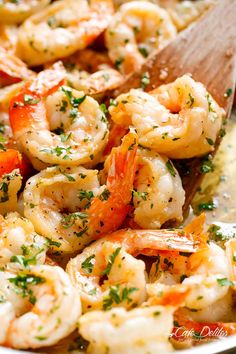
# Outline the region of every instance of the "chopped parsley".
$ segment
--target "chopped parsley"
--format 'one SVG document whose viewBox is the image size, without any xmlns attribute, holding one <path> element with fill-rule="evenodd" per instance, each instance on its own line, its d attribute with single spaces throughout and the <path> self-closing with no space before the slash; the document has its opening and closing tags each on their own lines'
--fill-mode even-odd
<svg viewBox="0 0 236 354">
<path fill-rule="evenodd" d="M 220 278 L 222 279 L 217 279 L 217 281 L 218 285 L 222 287 L 223 286 L 234 286 L 234 283 L 228 279 L 226 278 Z"/>
<path fill-rule="evenodd" d="M 95 254 L 94 254 L 90 256 L 85 259 L 85 261 L 83 261 L 81 267 L 82 265 L 82 268 L 86 273 L 91 274 L 93 270 L 94 264 L 90 261 L 95 258 Z"/>
<path fill-rule="evenodd" d="M 207 143 L 212 146 L 213 144 L 214 146 L 214 141 L 210 138 L 206 137 Z"/>
<path fill-rule="evenodd" d="M 206 211 L 211 211 L 215 209 L 216 207 L 216 206 L 213 201 L 207 201 L 209 202 L 201 203 L 198 205 L 198 210 L 201 211 L 205 210 Z"/>
<path fill-rule="evenodd" d="M 99 195 L 99 199 L 102 201 L 104 201 L 108 200 L 108 199 L 110 195 L 110 191 L 108 189 L 104 189 L 104 191 Z"/>
<path fill-rule="evenodd" d="M 107 266 L 103 272 L 102 271 L 102 275 L 108 275 L 110 273 L 112 266 L 114 263 L 116 258 L 119 254 L 121 250 L 121 247 L 119 247 L 109 256 L 109 260 Z"/>
<path fill-rule="evenodd" d="M 138 48 L 139 51 L 144 58 L 147 58 L 149 54 L 148 49 L 147 51 L 146 47 L 140 45 Z"/>
<path fill-rule="evenodd" d="M 189 99 L 187 100 L 186 105 L 189 107 L 187 108 L 191 108 L 193 105 L 195 100 L 191 93 L 188 94 Z"/>
<path fill-rule="evenodd" d="M 124 60 L 125 59 L 121 57 L 119 58 L 115 61 L 115 65 L 116 69 L 118 69 L 119 70 Z"/>
<path fill-rule="evenodd" d="M 76 213 L 72 213 L 66 216 L 61 219 L 62 226 L 67 229 L 74 225 L 74 224 L 77 218 L 78 219 L 83 220 L 87 222 L 87 220 L 88 214 L 81 212 L 74 212 Z"/>
<path fill-rule="evenodd" d="M 224 96 L 224 97 L 228 97 L 227 98 L 231 96 L 233 92 L 233 89 L 232 88 L 228 88 L 225 93 Z"/>
<path fill-rule="evenodd" d="M 40 100 L 39 98 L 36 98 L 28 94 L 25 94 L 24 97 L 24 105 L 33 105 L 37 104 Z"/>
<path fill-rule="evenodd" d="M 0 185 L 0 191 L 2 191 L 2 196 L 0 198 L 0 203 L 3 203 L 9 200 L 8 191 L 9 183 L 5 182 L 1 182 Z"/>
<path fill-rule="evenodd" d="M 129 297 L 133 292 L 138 290 L 137 288 L 133 287 L 130 288 L 126 287 L 122 289 L 121 290 L 119 285 L 114 285 L 116 286 L 110 286 L 109 290 L 109 294 L 103 300 L 103 310 L 109 310 L 114 303 L 117 304 L 119 304 L 125 301 L 128 303 L 132 302 L 132 299 Z"/>
<path fill-rule="evenodd" d="M 49 153 L 53 155 L 54 154 L 58 157 L 62 156 L 60 155 L 64 155 L 63 158 L 65 160 L 66 160 L 70 159 L 71 147 L 72 146 L 66 147 L 57 146 L 54 148 L 46 148 L 39 150 L 42 152 Z"/>
<path fill-rule="evenodd" d="M 36 298 L 34 294 L 33 293 L 32 289 L 29 289 L 29 286 L 41 284 L 45 282 L 45 278 L 40 277 L 32 274 L 19 273 L 16 277 L 9 278 L 8 281 L 13 284 L 14 284 L 15 288 L 15 292 L 24 298 L 27 297 L 29 298 L 29 302 L 34 305 L 36 302 Z"/>
<path fill-rule="evenodd" d="M 145 89 L 150 83 L 150 76 L 148 72 L 146 72 L 142 74 L 141 81 L 141 85 L 142 89 Z"/>
<path fill-rule="evenodd" d="M 212 157 L 211 155 L 207 155 L 201 160 L 200 171 L 200 172 L 205 174 L 208 173 L 213 172 L 215 168 L 215 167 L 212 161 Z"/>
<path fill-rule="evenodd" d="M 145 201 L 147 200 L 148 192 L 139 192 L 135 190 L 132 190 L 132 194 L 134 198 L 135 197 L 143 199 Z"/>
<path fill-rule="evenodd" d="M 174 177 L 176 176 L 176 172 L 172 162 L 170 161 L 172 160 L 168 160 L 166 163 L 166 167 L 169 173 Z"/>
</svg>

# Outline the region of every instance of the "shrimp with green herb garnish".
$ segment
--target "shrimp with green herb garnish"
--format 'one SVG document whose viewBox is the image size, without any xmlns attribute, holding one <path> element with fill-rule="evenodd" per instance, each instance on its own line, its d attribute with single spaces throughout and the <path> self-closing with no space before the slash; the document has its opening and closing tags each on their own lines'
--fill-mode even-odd
<svg viewBox="0 0 236 354">
<path fill-rule="evenodd" d="M 61 166 L 48 168 L 39 173 L 28 180 L 24 193 L 25 215 L 34 225 L 37 232 L 52 239 L 53 241 L 60 242 L 60 247 L 55 249 L 60 251 L 69 252 L 79 250 L 93 240 L 102 237 L 102 235 L 115 230 L 120 227 L 131 207 L 130 203 L 132 196 L 133 184 L 136 166 L 135 162 L 137 145 L 137 137 L 135 133 L 128 133 L 124 138 L 122 144 L 118 147 L 113 149 L 105 164 L 106 177 L 103 186 L 99 183 L 97 170 L 90 170 L 83 167 L 77 167 L 65 168 Z"/>
</svg>

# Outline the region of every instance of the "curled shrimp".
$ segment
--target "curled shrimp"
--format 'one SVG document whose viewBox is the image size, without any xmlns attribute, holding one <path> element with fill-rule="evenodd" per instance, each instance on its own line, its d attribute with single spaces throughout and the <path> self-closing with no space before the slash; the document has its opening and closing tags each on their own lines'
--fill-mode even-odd
<svg viewBox="0 0 236 354">
<path fill-rule="evenodd" d="M 63 269 L 57 266 L 41 265 L 30 266 L 26 269 L 9 267 L 0 275 L 1 289 L 4 295 L 3 299 L 3 303 L 9 303 L 13 308 L 10 314 L 11 318 L 10 322 L 5 330 L 5 338 L 2 338 L 2 344 L 14 348 L 24 349 L 31 348 L 37 348 L 55 344 L 61 339 L 65 337 L 73 331 L 76 327 L 77 320 L 81 313 L 81 309 L 80 298 L 78 293 L 71 283 L 68 276 Z M 3 316 L 1 303 L 0 312 L 1 320 Z M 19 301 L 12 301 L 17 297 Z"/>
<path fill-rule="evenodd" d="M 139 69 L 144 62 L 146 57 L 150 55 L 154 50 L 163 48 L 166 44 L 176 36 L 176 30 L 167 12 L 159 7 L 159 6 L 146 1 L 132 1 L 132 2 L 122 5 L 118 10 L 107 29 L 105 34 L 106 44 L 108 48 L 108 52 L 111 59 L 118 69 L 125 75 Z"/>
<path fill-rule="evenodd" d="M 225 114 L 224 110 L 220 108 L 201 83 L 194 81 L 189 75 L 184 75 L 173 82 L 169 84 L 161 86 L 153 91 L 146 93 L 139 90 L 132 90 L 125 94 L 121 94 L 116 100 L 118 104 L 115 106 L 110 106 L 109 110 L 112 118 L 115 123 L 122 126 L 134 126 L 139 137 L 139 143 L 143 146 L 164 154 L 169 157 L 179 159 L 200 156 L 213 151 L 215 142 L 221 127 Z"/>
<path fill-rule="evenodd" d="M 34 13 L 42 9 L 48 5 L 49 1 L 50 0 L 21 0 L 20 2 L 16 1 L 7 0 L 3 0 L 3 2 L 0 7 L 0 12 L 1 22 L 7 24 L 18 24 L 22 22 L 28 17 Z"/>
<path fill-rule="evenodd" d="M 21 148 L 29 158 L 36 169 L 41 169 L 47 164 L 57 164 L 70 166 L 92 162 L 96 164 L 98 156 L 102 151 L 106 144 L 108 133 L 107 121 L 103 111 L 95 100 L 81 92 L 62 85 L 65 74 L 58 62 L 50 69 L 41 72 L 33 82 L 25 84 L 21 92 L 12 99 L 10 105 L 10 120 L 14 136 Z M 37 90 L 37 86 L 43 85 L 43 92 L 41 95 Z M 55 70 L 59 67 L 58 71 Z"/>
<path fill-rule="evenodd" d="M 32 76 L 33 72 L 27 68 L 26 64 L 24 63 L 17 57 L 12 54 L 8 53 L 4 48 L 0 47 L 0 87 L 16 83 L 22 80 L 29 79 L 30 76 Z"/>
<path fill-rule="evenodd" d="M 108 56 L 104 53 L 96 52 L 90 49 L 85 49 L 87 50 L 80 51 L 69 57 L 64 59 L 63 63 L 67 73 L 66 78 L 68 86 L 70 86 L 78 90 L 81 90 L 87 94 L 92 96 L 100 94 L 105 91 L 109 89 L 114 89 L 120 85 L 123 81 L 123 77 L 118 71 L 114 69 L 113 65 Z"/>
<path fill-rule="evenodd" d="M 162 224 L 168 221 L 173 220 L 180 222 L 183 218 L 182 213 L 182 209 L 185 199 L 185 194 L 180 177 L 177 171 L 170 160 L 164 156 L 162 156 L 157 153 L 143 149 L 139 149 L 138 153 L 136 177 L 134 183 L 135 190 L 133 191 L 134 213 L 134 220 L 141 228 L 160 228 Z"/>
<path fill-rule="evenodd" d="M 46 253 L 48 246 L 47 240 L 41 236 L 35 233 L 34 228 L 31 222 L 26 219 L 21 217 L 17 212 L 7 214 L 5 218 L 0 215 L 0 260 L 1 266 L 11 261 L 22 264 L 44 264 L 46 257 Z"/>
<path fill-rule="evenodd" d="M 101 239 L 84 249 L 82 253 L 70 260 L 67 266 L 67 270 L 73 283 L 80 289 L 83 311 L 98 309 L 102 309 L 106 310 L 114 306 L 123 306 L 127 308 L 131 308 L 136 304 L 141 304 L 146 298 L 145 264 L 142 260 L 138 260 L 133 257 L 141 254 L 147 256 L 153 257 L 164 251 L 173 252 L 176 250 L 190 253 L 196 251 L 197 241 L 192 234 L 186 233 L 182 230 L 138 230 L 124 229 L 115 232 Z"/>
<path fill-rule="evenodd" d="M 123 308 L 117 308 L 106 312 L 98 311 L 91 312 L 84 315 L 79 319 L 79 330 L 81 334 L 89 343 L 88 352 L 92 354 L 104 354 L 108 352 L 112 354 L 120 353 L 125 354 L 139 354 L 148 353 L 153 354 L 160 353 L 164 354 L 171 353 L 173 349 L 168 339 L 173 326 L 173 315 L 174 307 L 168 306 L 153 306 L 149 307 L 135 309 L 128 311 Z"/>
<path fill-rule="evenodd" d="M 92 240 L 102 236 L 101 235 L 115 230 L 121 225 L 129 211 L 135 171 L 135 160 L 137 144 L 136 134 L 132 133 L 128 133 L 125 137 L 120 147 L 113 150 L 106 164 L 108 168 L 108 174 L 106 184 L 101 186 L 98 180 L 98 171 L 85 169 L 84 167 L 75 167 L 71 168 L 53 167 L 49 168 L 30 178 L 27 183 L 24 191 L 25 215 L 34 224 L 36 231 L 41 234 L 49 237 L 60 244 L 59 250 L 70 252 L 79 250 Z"/>
<path fill-rule="evenodd" d="M 92 0 L 89 5 L 88 0 L 60 0 L 50 5 L 42 11 L 32 16 L 24 22 L 19 31 L 18 39 L 17 52 L 18 56 L 31 66 L 42 64 L 51 61 L 68 56 L 79 50 L 83 49 L 95 40 L 104 30 L 107 26 L 111 18 L 113 11 L 113 5 L 111 0 Z"/>
<path fill-rule="evenodd" d="M 0 151 L 0 214 L 5 214 L 10 211 L 14 211 L 17 210 L 17 194 L 21 188 L 22 182 L 22 177 L 20 171 L 21 166 L 22 168 L 22 159 L 21 154 L 17 151 L 12 149 L 8 149 L 4 151 Z"/>
<path fill-rule="evenodd" d="M 147 291 L 149 296 L 153 296 L 167 287 L 167 289 L 171 286 L 174 288 L 180 284 L 190 290 L 185 300 L 186 311 L 190 314 L 193 319 L 199 321 L 204 321 L 208 320 L 215 321 L 222 317 L 222 314 L 229 313 L 232 308 L 232 297 L 229 291 L 230 287 L 229 274 L 229 269 L 225 253 L 221 248 L 213 243 L 211 243 L 188 257 L 184 254 L 181 254 L 177 257 L 173 254 L 168 255 L 168 253 L 160 256 L 157 263 L 153 265 L 150 273 L 151 277 L 156 279 L 156 281 L 147 285 Z"/>
</svg>

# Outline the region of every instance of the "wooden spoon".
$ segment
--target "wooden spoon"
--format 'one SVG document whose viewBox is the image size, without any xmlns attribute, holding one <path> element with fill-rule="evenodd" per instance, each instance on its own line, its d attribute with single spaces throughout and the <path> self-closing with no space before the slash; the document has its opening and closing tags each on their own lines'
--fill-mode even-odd
<svg viewBox="0 0 236 354">
<path fill-rule="evenodd" d="M 116 97 L 120 94 L 128 91 L 132 88 L 136 88 L 140 87 L 141 79 L 144 73 L 148 73 L 150 78 L 150 82 L 144 90 L 149 91 L 165 83 L 171 82 L 183 74 L 190 73 L 196 81 L 202 82 L 222 108 L 223 107 L 226 111 L 228 118 L 231 112 L 235 88 L 236 72 L 236 0 L 219 0 L 217 4 L 207 12 L 194 24 L 179 34 L 175 40 L 158 53 L 154 53 L 145 63 L 142 67 L 140 71 L 133 74 L 117 89 L 107 93 L 109 97 Z M 180 160 L 182 166 L 180 172 L 186 193 L 186 200 L 184 208 L 185 216 L 192 199 L 199 186 L 204 175 L 201 171 L 202 158 L 193 158 L 195 159 Z M 216 143 L 214 154 L 219 146 L 221 138 Z"/>
</svg>

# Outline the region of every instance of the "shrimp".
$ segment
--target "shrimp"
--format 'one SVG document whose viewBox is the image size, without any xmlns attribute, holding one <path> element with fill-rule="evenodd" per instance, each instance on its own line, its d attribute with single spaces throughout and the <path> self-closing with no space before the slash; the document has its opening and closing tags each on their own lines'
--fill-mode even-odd
<svg viewBox="0 0 236 354">
<path fill-rule="evenodd" d="M 171 40 L 176 37 L 176 30 L 167 12 L 159 7 L 158 5 L 152 4 L 146 1 L 132 1 L 132 2 L 122 5 L 116 13 L 106 31 L 105 36 L 106 43 L 109 55 L 116 67 L 121 73 L 126 75 L 139 69 L 146 59 L 154 50 L 161 49 Z"/>
<path fill-rule="evenodd" d="M 163 251 L 173 252 L 177 249 L 188 253 L 195 252 L 198 243 L 194 236 L 190 233 L 186 233 L 182 230 L 139 230 L 123 229 L 104 237 L 86 248 L 76 257 L 70 260 L 67 266 L 67 271 L 69 274 L 73 284 L 79 288 L 81 296 L 83 311 L 98 309 L 102 309 L 106 310 L 114 306 L 123 306 L 129 309 L 136 305 L 141 304 L 146 298 L 145 262 L 133 258 L 140 254 L 152 257 L 157 256 Z M 105 280 L 102 276 L 106 276 Z"/>
<path fill-rule="evenodd" d="M 67 78 L 67 84 L 73 88 L 84 91 L 87 95 L 97 95 L 109 89 L 114 89 L 120 85 L 123 81 L 123 77 L 118 71 L 114 69 L 112 63 L 106 54 L 102 53 L 96 52 L 90 49 L 85 49 L 87 50 L 79 51 L 70 57 L 64 59 L 63 63 L 67 73 L 66 80 Z"/>
<path fill-rule="evenodd" d="M 134 213 L 134 220 L 140 227 L 153 229 L 162 227 L 161 225 L 170 220 L 183 221 L 182 209 L 185 199 L 185 194 L 180 177 L 177 171 L 174 167 L 171 161 L 167 158 L 156 153 L 145 149 L 141 149 L 138 151 L 137 172 L 134 184 L 135 190 L 133 191 Z"/>
<path fill-rule="evenodd" d="M 21 148 L 29 158 L 36 169 L 42 169 L 48 164 L 57 164 L 71 166 L 88 163 L 96 164 L 102 151 L 105 147 L 108 137 L 108 129 L 106 117 L 102 109 L 94 99 L 86 95 L 81 91 L 75 91 L 68 87 L 62 85 L 62 80 L 64 76 L 64 70 L 56 71 L 59 63 L 51 69 L 46 70 L 40 73 L 36 79 L 32 82 L 31 86 L 27 83 L 18 95 L 11 100 L 10 107 L 10 120 L 14 136 Z M 44 94 L 40 95 L 33 87 L 39 83 L 44 85 Z M 50 82 L 50 76 L 55 76 L 56 84 Z M 52 90 L 57 91 L 52 93 Z"/>
<path fill-rule="evenodd" d="M 23 23 L 19 31 L 17 47 L 17 55 L 29 65 L 33 66 L 42 64 L 68 56 L 79 50 L 83 49 L 93 42 L 104 30 L 107 26 L 111 18 L 113 11 L 113 5 L 111 0 L 90 0 L 90 6 L 87 0 L 61 0 L 52 4 L 42 11 L 32 16 Z"/>
<path fill-rule="evenodd" d="M 131 200 L 134 176 L 135 172 L 135 160 L 137 144 L 136 134 L 132 133 L 128 133 L 125 137 L 120 147 L 113 150 L 107 163 L 108 173 L 106 185 L 100 185 L 98 178 L 98 171 L 79 167 L 65 168 L 61 167 L 51 167 L 30 178 L 27 183 L 24 191 L 25 215 L 34 225 L 37 232 L 41 234 L 49 237 L 60 244 L 59 250 L 66 252 L 71 252 L 79 250 L 94 239 L 100 237 L 104 234 L 115 230 L 121 225 L 130 209 L 129 204 Z"/>
<path fill-rule="evenodd" d="M 192 319 L 199 321 L 208 321 L 211 317 L 211 320 L 216 321 L 221 318 L 223 314 L 231 312 L 232 308 L 232 297 L 229 291 L 231 284 L 229 280 L 229 269 L 225 253 L 220 247 L 213 243 L 211 243 L 190 256 L 183 254 L 178 256 L 165 254 L 160 256 L 156 264 L 153 265 L 150 273 L 151 277 L 158 279 L 154 283 L 150 282 L 147 286 L 147 292 L 149 296 L 154 296 L 161 291 L 165 290 L 165 288 L 174 287 L 180 283 L 184 286 L 188 287 L 190 291 L 185 300 L 186 311 L 191 314 Z M 218 307 L 219 311 L 216 310 Z"/>
<path fill-rule="evenodd" d="M 174 307 L 169 306 L 151 306 L 153 307 L 139 308 L 128 311 L 123 308 L 117 308 L 106 312 L 96 311 L 83 315 L 79 320 L 79 330 L 81 334 L 89 343 L 87 353 L 94 354 L 106 354 L 104 353 L 115 354 L 119 353 L 126 354 L 140 354 L 147 353 L 154 354 L 159 353 L 166 354 L 172 352 L 173 349 L 168 339 L 173 326 L 173 315 Z"/>
<path fill-rule="evenodd" d="M 213 5 L 217 2 L 214 0 L 202 0 L 194 2 L 186 0 L 177 3 L 172 6 L 167 6 L 167 10 L 172 20 L 178 31 L 182 30 L 198 19 L 199 17 Z"/>
<path fill-rule="evenodd" d="M 0 89 L 0 150 L 3 150 L 7 148 L 16 148 L 16 143 L 13 137 L 12 129 L 11 128 L 9 118 L 9 104 L 12 97 L 17 94 L 22 86 L 22 82 L 19 83 L 15 84 L 14 84 Z"/>
<path fill-rule="evenodd" d="M 233 288 L 234 292 L 236 289 L 236 284 L 234 283 L 236 280 L 236 239 L 232 238 L 234 239 L 231 239 L 225 243 L 226 255 L 227 258 L 230 271 L 230 279 L 233 283 L 231 284 Z"/>
<path fill-rule="evenodd" d="M 2 344 L 14 348 L 22 349 L 37 348 L 55 344 L 61 339 L 65 337 L 73 331 L 76 327 L 77 320 L 81 313 L 80 297 L 77 291 L 72 285 L 68 276 L 63 269 L 57 266 L 41 265 L 30 266 L 26 269 L 22 268 L 9 266 L 6 270 L 0 274 L 1 289 L 4 294 L 4 301 L 12 305 L 14 313 L 10 312 L 11 320 L 5 332 L 5 338 L 2 338 Z M 1 309 L 0 305 L 0 316 L 2 320 L 3 314 Z M 11 301 L 17 297 L 19 301 Z M 14 298 L 12 300 L 12 294 L 14 294 Z"/>
<path fill-rule="evenodd" d="M 9 54 L 4 48 L 0 47 L 0 87 L 16 83 L 22 80 L 29 79 L 33 74 L 33 72 L 27 68 L 27 66 L 18 58 L 12 54 Z"/>
<path fill-rule="evenodd" d="M 0 12 L 1 22 L 7 24 L 19 24 L 25 20 L 26 18 L 47 6 L 50 1 L 48 0 L 23 0 L 19 1 L 21 2 L 8 0 L 3 0 L 3 2 L 0 7 Z"/>
<path fill-rule="evenodd" d="M 21 155 L 17 150 L 9 149 L 5 151 L 0 151 L 0 214 L 5 214 L 10 211 L 13 211 L 17 209 L 17 194 L 21 188 L 22 182 L 22 177 L 20 171 L 21 166 L 22 168 L 22 159 Z"/>
<path fill-rule="evenodd" d="M 124 127 L 134 126 L 139 137 L 139 143 L 143 146 L 165 155 L 171 158 L 179 159 L 200 156 L 212 152 L 214 148 L 215 141 L 220 130 L 225 113 L 213 99 L 202 84 L 193 80 L 190 76 L 184 75 L 171 83 L 160 87 L 148 93 L 133 89 L 129 92 L 121 95 L 116 99 L 117 105 L 109 108 L 112 120 L 117 124 Z"/>
<path fill-rule="evenodd" d="M 4 48 L 6 49 L 8 53 L 15 54 L 17 38 L 17 33 L 18 29 L 17 26 L 13 25 L 8 25 L 0 24 L 0 47 Z"/>
<path fill-rule="evenodd" d="M 44 264 L 46 257 L 46 252 L 48 248 L 48 241 L 44 238 L 35 233 L 34 228 L 32 224 L 29 220 L 22 218 L 17 212 L 7 214 L 5 218 L 0 215 L 0 264 L 3 265 L 9 262 L 14 262 L 22 264 Z"/>
</svg>

